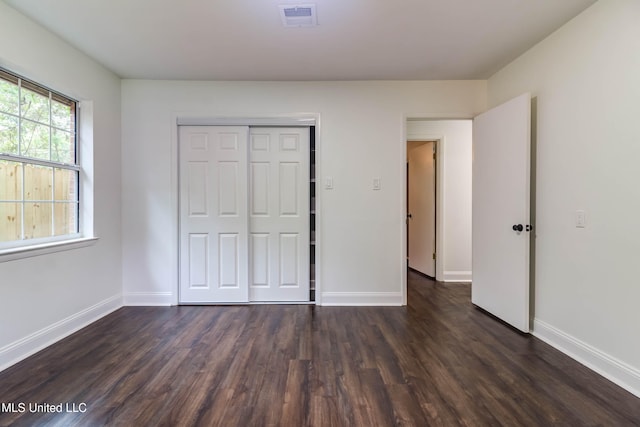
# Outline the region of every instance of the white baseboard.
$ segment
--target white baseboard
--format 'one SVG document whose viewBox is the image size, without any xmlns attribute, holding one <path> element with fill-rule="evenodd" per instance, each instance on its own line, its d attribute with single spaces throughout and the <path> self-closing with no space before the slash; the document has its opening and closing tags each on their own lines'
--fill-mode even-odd
<svg viewBox="0 0 640 427">
<path fill-rule="evenodd" d="M 463 282 L 467 283 L 472 281 L 472 271 L 444 271 L 442 281 L 445 282 Z"/>
<path fill-rule="evenodd" d="M 638 397 L 640 397 L 640 370 L 629 365 L 607 354 L 552 326 L 541 320 L 534 319 L 534 324 L 533 335 L 574 359 L 594 371 Z"/>
<path fill-rule="evenodd" d="M 402 293 L 398 292 L 323 292 L 321 298 L 321 305 L 326 306 L 402 306 Z"/>
<path fill-rule="evenodd" d="M 0 371 L 5 369 L 34 354 L 105 316 L 122 307 L 122 295 L 116 295 L 55 323 L 12 343 L 0 348 Z"/>
<path fill-rule="evenodd" d="M 174 305 L 174 296 L 172 292 L 132 292 L 123 294 L 124 306 L 169 306 Z"/>
</svg>

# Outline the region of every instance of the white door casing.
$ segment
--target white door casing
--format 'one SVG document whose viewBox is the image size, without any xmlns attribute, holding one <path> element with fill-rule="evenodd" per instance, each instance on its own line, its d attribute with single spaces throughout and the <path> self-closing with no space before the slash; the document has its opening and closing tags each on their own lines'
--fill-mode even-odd
<svg viewBox="0 0 640 427">
<path fill-rule="evenodd" d="M 180 245 L 180 303 L 248 302 L 247 223 L 247 151 L 248 127 L 179 126 Z"/>
<path fill-rule="evenodd" d="M 310 225 L 309 206 L 309 128 L 255 128 L 250 129 L 249 150 L 249 297 L 250 301 L 273 302 L 309 301 L 309 229 Z"/>
<path fill-rule="evenodd" d="M 473 124 L 473 171 L 472 234 L 472 303 L 524 332 L 529 332 L 529 306 L 530 292 L 529 283 L 530 195 L 530 143 L 531 101 L 530 94 L 524 94 L 476 117 Z M 513 230 L 521 225 L 522 231 Z"/>
<path fill-rule="evenodd" d="M 435 278 L 435 260 L 433 256 L 436 250 L 435 221 L 436 204 L 435 191 L 435 163 L 434 159 L 435 143 L 431 141 L 426 143 L 412 142 L 408 143 L 409 148 L 408 163 L 408 211 L 410 215 L 408 219 L 408 263 L 409 267 L 429 276 Z"/>
</svg>

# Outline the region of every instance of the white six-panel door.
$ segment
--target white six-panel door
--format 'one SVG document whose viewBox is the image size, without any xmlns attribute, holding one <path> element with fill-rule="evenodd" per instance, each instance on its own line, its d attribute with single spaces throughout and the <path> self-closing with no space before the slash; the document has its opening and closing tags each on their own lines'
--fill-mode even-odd
<svg viewBox="0 0 640 427">
<path fill-rule="evenodd" d="M 249 297 L 251 301 L 309 301 L 309 128 L 250 128 L 249 155 Z"/>
<path fill-rule="evenodd" d="M 227 303 L 257 301 L 309 301 L 309 128 L 259 128 L 219 126 L 180 126 L 179 131 L 180 250 L 180 303 Z"/>
<path fill-rule="evenodd" d="M 247 149 L 248 127 L 181 126 L 179 130 L 180 234 L 180 303 L 248 302 L 247 223 Z"/>
</svg>

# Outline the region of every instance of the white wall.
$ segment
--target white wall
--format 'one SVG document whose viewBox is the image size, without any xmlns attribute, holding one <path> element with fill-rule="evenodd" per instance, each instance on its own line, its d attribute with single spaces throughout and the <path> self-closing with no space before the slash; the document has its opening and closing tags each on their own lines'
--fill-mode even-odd
<svg viewBox="0 0 640 427">
<path fill-rule="evenodd" d="M 175 172 L 175 115 L 211 116 L 270 116 L 304 112 L 320 114 L 319 173 L 334 179 L 334 190 L 319 190 L 320 228 L 318 237 L 320 261 L 319 279 L 323 304 L 359 303 L 382 304 L 400 304 L 403 298 L 402 281 L 404 270 L 402 235 L 404 224 L 404 130 L 406 117 L 471 117 L 485 108 L 485 81 L 435 82 L 181 82 L 125 80 L 122 85 L 123 209 L 123 276 L 125 303 L 171 303 L 176 301 L 177 278 Z M 373 176 L 381 177 L 381 191 L 371 191 Z"/>
<path fill-rule="evenodd" d="M 93 179 L 95 219 L 94 228 L 99 240 L 94 246 L 47 255 L 0 263 L 0 369 L 56 338 L 121 305 L 120 173 L 120 81 L 116 76 L 41 27 L 0 1 L 0 65 L 77 99 L 93 102 L 94 169 Z"/>
<path fill-rule="evenodd" d="M 439 155 L 438 174 L 442 179 L 438 180 L 439 202 L 437 218 L 439 235 L 437 236 L 438 244 L 437 252 L 441 258 L 439 262 L 441 270 L 437 272 L 437 279 L 445 281 L 471 281 L 471 239 L 472 139 L 472 120 L 408 120 L 407 125 L 407 140 L 439 139 Z"/>
<path fill-rule="evenodd" d="M 527 91 L 537 98 L 537 205 L 536 240 L 535 333 L 640 395 L 640 285 L 636 268 L 640 253 L 640 230 L 636 222 L 640 208 L 640 126 L 640 2 L 636 0 L 601 0 L 524 55 L 489 79 L 488 86 L 489 101 L 492 106 Z M 583 230 L 575 227 L 575 210 L 586 210 L 587 226 Z"/>
</svg>

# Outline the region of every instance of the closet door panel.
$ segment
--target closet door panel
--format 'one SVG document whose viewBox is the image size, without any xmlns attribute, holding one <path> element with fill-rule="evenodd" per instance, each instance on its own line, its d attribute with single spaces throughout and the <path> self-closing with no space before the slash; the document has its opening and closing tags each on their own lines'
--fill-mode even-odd
<svg viewBox="0 0 640 427">
<path fill-rule="evenodd" d="M 194 288 L 206 288 L 209 286 L 208 273 L 209 266 L 208 247 L 208 234 L 204 233 L 193 233 L 189 235 L 189 242 L 188 263 L 189 287 Z"/>
<path fill-rule="evenodd" d="M 179 302 L 184 303 L 220 303 L 248 301 L 248 202 L 247 155 L 248 127 L 206 126 L 179 126 L 180 260 L 179 264 L 180 288 Z"/>
<path fill-rule="evenodd" d="M 292 287 L 296 288 L 300 286 L 298 271 L 301 260 L 299 258 L 299 234 L 295 233 L 282 233 L 280 236 L 280 270 L 279 287 Z"/>
<path fill-rule="evenodd" d="M 251 237 L 250 246 L 251 250 L 250 257 L 251 270 L 250 275 L 251 281 L 250 283 L 252 287 L 269 287 L 270 256 L 270 237 L 268 233 L 251 233 Z"/>
<path fill-rule="evenodd" d="M 252 205 L 249 221 L 249 226 L 252 234 L 258 234 L 266 240 L 258 245 L 254 238 L 251 258 L 250 301 L 309 301 L 309 190 L 308 185 L 309 173 L 309 128 L 250 128 L 250 138 L 249 167 L 252 172 L 250 182 L 249 195 Z M 268 272 L 264 270 L 265 257 L 264 253 L 268 254 Z"/>
<path fill-rule="evenodd" d="M 250 179 L 252 191 L 250 192 L 251 202 L 251 216 L 267 216 L 269 213 L 269 189 L 270 163 L 266 162 L 252 162 L 250 165 Z"/>
</svg>

